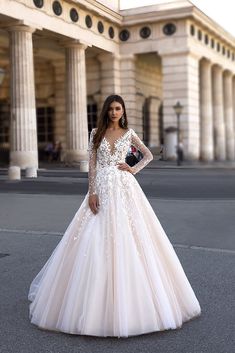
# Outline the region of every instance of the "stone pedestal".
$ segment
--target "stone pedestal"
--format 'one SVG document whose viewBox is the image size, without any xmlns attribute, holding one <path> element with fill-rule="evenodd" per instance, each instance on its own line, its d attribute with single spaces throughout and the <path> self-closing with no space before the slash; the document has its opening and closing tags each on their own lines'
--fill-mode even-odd
<svg viewBox="0 0 235 353">
<path fill-rule="evenodd" d="M 89 168 L 88 161 L 80 161 L 80 171 L 83 172 L 88 172 Z"/>
<path fill-rule="evenodd" d="M 19 166 L 10 166 L 8 170 L 8 179 L 11 180 L 20 180 L 21 178 L 21 170 Z"/>
<path fill-rule="evenodd" d="M 165 133 L 164 142 L 165 140 L 164 147 L 164 152 L 163 159 L 166 160 L 176 160 L 177 158 L 177 128 L 172 126 L 169 127 L 165 129 Z"/>
<path fill-rule="evenodd" d="M 88 134 L 87 111 L 87 100 L 86 79 L 85 52 L 86 46 L 82 44 L 72 42 L 66 45 L 66 106 L 67 128 L 67 149 L 65 158 L 67 163 L 72 164 L 88 159 L 88 155 L 87 151 L 88 147 Z"/>
<path fill-rule="evenodd" d="M 25 173 L 25 177 L 28 178 L 36 178 L 37 176 L 37 169 L 34 167 L 28 167 L 27 169 L 26 167 Z"/>
<path fill-rule="evenodd" d="M 212 77 L 212 72 L 211 63 L 207 60 L 202 59 L 200 65 L 200 96 L 201 118 L 201 124 L 200 135 L 201 137 L 200 141 L 201 149 L 201 159 L 204 161 L 210 161 L 214 159 L 213 135 L 213 125 L 212 102 L 212 87 L 211 83 Z"/>
<path fill-rule="evenodd" d="M 22 25 L 10 28 L 10 42 L 11 64 L 11 125 L 10 148 L 10 165 L 18 166 L 22 169 L 29 167 L 38 168 L 37 128 L 36 123 L 35 96 L 34 73 L 32 35 L 35 29 Z"/>
</svg>

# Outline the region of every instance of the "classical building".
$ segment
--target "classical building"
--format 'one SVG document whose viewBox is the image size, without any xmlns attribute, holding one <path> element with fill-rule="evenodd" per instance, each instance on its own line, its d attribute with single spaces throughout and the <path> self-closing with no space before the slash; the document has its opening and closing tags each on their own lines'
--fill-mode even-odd
<svg viewBox="0 0 235 353">
<path fill-rule="evenodd" d="M 173 107 L 178 100 L 184 106 L 180 119 L 180 138 L 184 147 L 185 158 L 189 160 L 235 160 L 235 41 L 233 37 L 188 1 L 180 1 L 119 11 L 119 0 L 105 0 L 101 1 L 89 0 L 1 0 L 0 6 L 0 161 L 22 168 L 38 167 L 38 160 L 43 159 L 45 146 L 52 141 L 61 141 L 63 150 L 62 159 L 70 163 L 86 161 L 89 133 L 94 126 L 102 104 L 106 96 L 114 93 L 122 95 L 126 102 L 129 124 L 154 152 L 161 144 L 165 147 L 165 158 L 175 158 L 174 139 L 177 119 Z"/>
</svg>

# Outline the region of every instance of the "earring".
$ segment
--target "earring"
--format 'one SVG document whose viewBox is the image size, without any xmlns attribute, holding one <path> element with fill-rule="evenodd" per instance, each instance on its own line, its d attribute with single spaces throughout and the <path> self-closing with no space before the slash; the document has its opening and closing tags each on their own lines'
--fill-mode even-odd
<svg viewBox="0 0 235 353">
<path fill-rule="evenodd" d="M 124 114 L 121 119 L 121 125 L 124 126 L 125 121 Z"/>
</svg>

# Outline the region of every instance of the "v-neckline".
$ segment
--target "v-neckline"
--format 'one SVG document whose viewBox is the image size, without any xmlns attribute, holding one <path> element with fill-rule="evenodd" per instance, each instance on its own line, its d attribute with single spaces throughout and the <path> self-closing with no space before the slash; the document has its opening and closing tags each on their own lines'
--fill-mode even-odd
<svg viewBox="0 0 235 353">
<path fill-rule="evenodd" d="M 116 143 L 126 135 L 130 130 L 130 127 L 128 130 L 113 142 L 113 149 L 110 147 L 112 147 L 110 143 L 106 137 L 104 136 L 103 138 L 107 143 L 109 147 L 110 155 L 113 156 L 115 152 Z"/>
</svg>

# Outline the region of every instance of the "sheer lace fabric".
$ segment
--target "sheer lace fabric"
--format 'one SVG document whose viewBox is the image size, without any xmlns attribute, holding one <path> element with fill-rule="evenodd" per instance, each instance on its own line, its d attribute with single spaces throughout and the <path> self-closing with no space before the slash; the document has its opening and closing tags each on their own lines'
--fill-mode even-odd
<svg viewBox="0 0 235 353">
<path fill-rule="evenodd" d="M 96 129 L 92 129 L 90 137 L 89 148 L 89 194 L 91 195 L 97 193 L 96 188 L 96 178 L 97 170 L 104 167 L 113 166 L 117 166 L 117 164 L 121 162 L 124 163 L 126 155 L 130 146 L 133 145 L 142 153 L 143 157 L 136 165 L 132 167 L 132 174 L 136 174 L 148 164 L 153 158 L 153 156 L 149 149 L 145 145 L 138 136 L 133 129 L 130 129 L 126 132 L 114 142 L 114 147 L 112 151 L 111 146 L 105 137 L 103 138 L 99 147 L 97 151 L 94 150 L 93 145 L 93 138 L 96 132 Z"/>
</svg>

